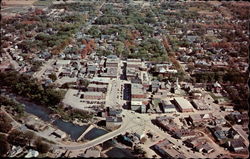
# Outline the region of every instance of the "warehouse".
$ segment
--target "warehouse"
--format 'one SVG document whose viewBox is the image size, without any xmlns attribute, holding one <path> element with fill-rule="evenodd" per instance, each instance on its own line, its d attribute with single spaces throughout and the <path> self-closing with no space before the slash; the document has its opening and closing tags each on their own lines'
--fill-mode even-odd
<svg viewBox="0 0 250 159">
<path fill-rule="evenodd" d="M 193 107 L 190 102 L 182 97 L 175 97 L 174 100 L 175 105 L 176 105 L 181 112 L 193 112 L 194 111 Z"/>
</svg>

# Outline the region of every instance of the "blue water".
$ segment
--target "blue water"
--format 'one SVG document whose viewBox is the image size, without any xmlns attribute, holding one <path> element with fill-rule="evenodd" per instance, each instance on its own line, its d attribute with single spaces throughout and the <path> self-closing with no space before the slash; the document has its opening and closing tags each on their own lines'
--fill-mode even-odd
<svg viewBox="0 0 250 159">
<path fill-rule="evenodd" d="M 92 129 L 83 137 L 88 140 L 92 140 L 109 132 L 103 129 L 95 128 Z"/>
</svg>

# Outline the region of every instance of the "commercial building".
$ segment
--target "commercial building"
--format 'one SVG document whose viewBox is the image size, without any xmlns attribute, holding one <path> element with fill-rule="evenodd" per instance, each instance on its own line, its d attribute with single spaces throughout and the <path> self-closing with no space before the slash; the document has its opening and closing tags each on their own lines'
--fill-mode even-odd
<svg viewBox="0 0 250 159">
<path fill-rule="evenodd" d="M 122 123 L 122 117 L 119 117 L 109 116 L 107 117 L 106 118 L 106 125 L 107 129 L 113 130 L 118 128 Z"/>
<path fill-rule="evenodd" d="M 85 99 L 95 99 L 96 100 L 105 99 L 105 94 L 101 92 L 84 92 L 81 97 L 83 97 Z"/>
<path fill-rule="evenodd" d="M 174 100 L 175 105 L 176 105 L 181 112 L 193 112 L 193 110 L 194 112 L 193 107 L 190 102 L 182 97 L 175 97 Z"/>
<path fill-rule="evenodd" d="M 158 143 L 154 145 L 153 145 L 152 149 L 153 149 L 159 153 L 161 157 L 166 158 L 186 158 L 183 152 L 180 151 L 175 148 L 175 145 L 168 140 L 167 139 L 163 139 L 165 140 L 161 141 Z"/>
<path fill-rule="evenodd" d="M 142 99 L 146 97 L 145 94 L 143 87 L 141 84 L 132 83 L 131 86 L 131 97 L 134 98 L 141 98 Z"/>
<path fill-rule="evenodd" d="M 169 101 L 163 100 L 162 103 L 162 108 L 164 113 L 175 113 L 177 111 L 174 105 Z"/>
<path fill-rule="evenodd" d="M 100 85 L 96 84 L 89 84 L 87 89 L 88 89 L 89 92 L 107 92 L 107 87 L 109 86 L 105 85 L 102 85 L 98 84 Z"/>
</svg>

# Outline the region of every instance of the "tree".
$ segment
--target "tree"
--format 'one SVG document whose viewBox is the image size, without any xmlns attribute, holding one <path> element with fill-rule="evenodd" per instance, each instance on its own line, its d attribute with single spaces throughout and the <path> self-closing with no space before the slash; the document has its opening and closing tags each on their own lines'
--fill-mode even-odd
<svg viewBox="0 0 250 159">
<path fill-rule="evenodd" d="M 10 146 L 8 142 L 7 141 L 7 137 L 4 135 L 0 134 L 0 143 L 1 147 L 0 150 L 0 157 L 5 157 L 5 155 L 9 152 L 10 148 Z"/>
<path fill-rule="evenodd" d="M 15 129 L 16 130 L 12 130 L 9 134 L 8 138 L 7 138 L 9 143 L 10 143 L 14 145 L 22 146 L 26 146 L 29 141 L 28 136 L 27 136 L 22 132 Z"/>
<path fill-rule="evenodd" d="M 32 140 L 35 139 L 36 136 L 34 132 L 30 131 L 27 131 L 23 134 L 28 138 L 29 142 L 29 147 L 30 145 Z"/>
<path fill-rule="evenodd" d="M 0 114 L 0 132 L 7 133 L 12 129 L 11 121 L 10 120 L 5 114 L 1 113 Z"/>
<path fill-rule="evenodd" d="M 36 150 L 40 152 L 41 153 L 47 153 L 50 149 L 50 145 L 44 142 L 43 142 L 41 138 L 37 138 L 37 141 L 36 139 L 35 144 Z"/>
<path fill-rule="evenodd" d="M 57 77 L 55 73 L 51 73 L 51 75 L 50 73 L 48 77 L 53 81 L 53 82 L 57 80 Z"/>
</svg>

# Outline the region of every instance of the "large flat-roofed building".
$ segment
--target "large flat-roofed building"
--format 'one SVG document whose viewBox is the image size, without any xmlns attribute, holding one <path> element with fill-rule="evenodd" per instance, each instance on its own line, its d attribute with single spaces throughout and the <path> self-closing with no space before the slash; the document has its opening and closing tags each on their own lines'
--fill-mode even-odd
<svg viewBox="0 0 250 159">
<path fill-rule="evenodd" d="M 135 111 L 139 111 L 140 110 L 142 105 L 142 101 L 131 101 L 131 110 Z"/>
<path fill-rule="evenodd" d="M 59 66 L 65 65 L 69 65 L 71 61 L 72 60 L 57 60 L 56 63 L 56 65 L 61 65 Z"/>
<path fill-rule="evenodd" d="M 129 67 L 139 69 L 139 67 L 143 66 L 142 65 L 141 59 L 127 59 L 127 67 Z"/>
<path fill-rule="evenodd" d="M 106 67 L 118 67 L 118 65 L 120 61 L 119 59 L 112 59 L 108 58 L 106 61 Z"/>
<path fill-rule="evenodd" d="M 131 86 L 131 95 L 132 99 L 135 98 L 141 98 L 142 99 L 146 97 L 144 91 L 142 84 L 140 84 L 132 83 Z"/>
<path fill-rule="evenodd" d="M 105 99 L 105 94 L 101 92 L 85 92 L 82 94 L 84 99 L 96 99 L 97 100 L 101 99 Z"/>
<path fill-rule="evenodd" d="M 179 151 L 175 146 L 173 143 L 166 139 L 163 140 L 156 144 L 152 146 L 153 149 L 159 153 L 161 157 L 166 158 L 186 158 L 183 152 Z"/>
<path fill-rule="evenodd" d="M 165 100 L 163 100 L 162 103 L 163 112 L 166 113 L 175 113 L 177 111 L 175 106 L 169 101 Z"/>
<path fill-rule="evenodd" d="M 101 84 L 102 85 L 103 84 L 108 85 L 110 80 L 110 78 L 106 77 L 92 77 L 94 78 L 90 80 L 90 83 L 97 84 L 97 85 Z"/>
<path fill-rule="evenodd" d="M 88 91 L 93 92 L 107 92 L 108 85 L 101 85 L 93 84 L 89 84 L 88 87 Z"/>
<path fill-rule="evenodd" d="M 175 105 L 176 105 L 181 112 L 193 112 L 194 111 L 193 107 L 189 101 L 182 97 L 175 97 L 174 100 Z"/>
</svg>

